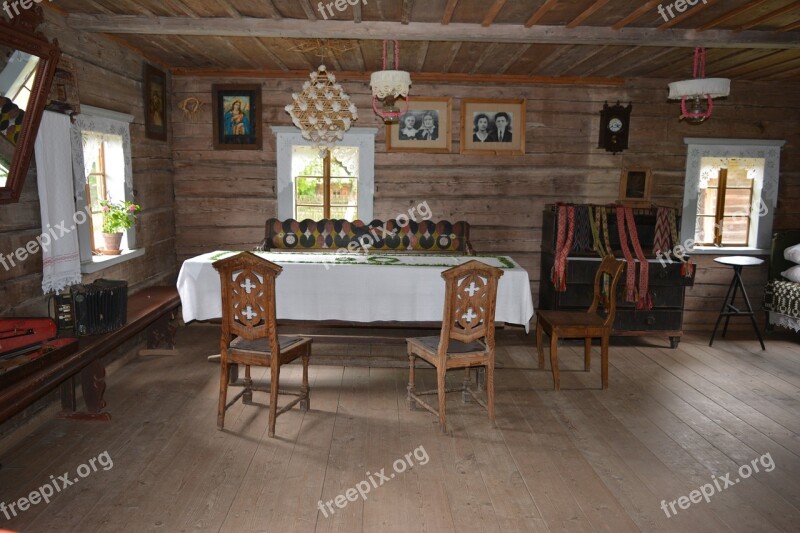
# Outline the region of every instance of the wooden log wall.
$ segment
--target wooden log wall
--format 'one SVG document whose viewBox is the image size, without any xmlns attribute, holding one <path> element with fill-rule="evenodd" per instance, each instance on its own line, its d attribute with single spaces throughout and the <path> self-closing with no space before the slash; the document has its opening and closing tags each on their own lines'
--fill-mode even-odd
<svg viewBox="0 0 800 533">
<path fill-rule="evenodd" d="M 85 277 L 83 282 L 90 282 L 99 277 L 128 280 L 131 291 L 152 284 L 173 284 L 176 270 L 173 205 L 172 152 L 168 143 L 146 139 L 144 132 L 143 91 L 143 59 L 135 53 L 101 36 L 89 34 L 66 28 L 61 15 L 46 9 L 46 22 L 39 28 L 50 38 L 57 38 L 65 56 L 73 59 L 76 64 L 81 103 L 130 114 L 135 117 L 131 125 L 133 180 L 136 202 L 142 206 L 137 235 L 137 244 L 145 248 L 146 255 Z M 40 252 L 9 270 L 0 267 L 0 316 L 42 316 L 46 314 L 46 298 L 41 294 L 42 258 Z M 19 203 L 0 205 L 0 253 L 9 254 L 41 234 L 41 221 L 35 167 L 33 162 Z"/>
<path fill-rule="evenodd" d="M 413 84 L 412 96 L 453 96 L 453 154 L 386 153 L 384 128 L 372 111 L 368 83 L 361 81 L 343 82 L 360 111 L 357 126 L 381 127 L 376 139 L 375 218 L 393 217 L 426 200 L 436 219 L 467 220 L 472 226 L 472 240 L 477 251 L 510 254 L 529 271 L 534 302 L 538 302 L 539 262 L 543 206 L 556 201 L 605 203 L 617 200 L 620 171 L 624 166 L 651 167 L 654 176 L 653 203 L 682 206 L 686 152 L 683 137 L 719 137 L 787 140 L 781 159 L 780 201 L 774 227 L 779 228 L 800 227 L 800 131 L 800 105 L 793 96 L 799 92 L 799 84 L 734 82 L 731 98 L 718 102 L 708 123 L 695 127 L 678 121 L 679 105 L 666 99 L 668 80 L 630 80 L 622 87 L 534 85 Z M 211 136 L 211 84 L 223 81 L 205 77 L 176 77 L 173 81 L 173 102 L 196 96 L 205 104 L 194 120 L 174 112 L 172 121 L 176 206 L 176 238 L 178 261 L 213 249 L 245 249 L 257 245 L 263 237 L 263 220 L 276 214 L 276 140 L 268 125 L 291 125 L 284 107 L 303 82 L 296 79 L 224 79 L 228 83 L 262 83 L 264 142 L 261 151 L 214 151 Z M 526 156 L 458 155 L 461 98 L 525 98 L 527 102 Z M 687 292 L 685 329 L 711 329 L 731 277 L 728 268 L 718 268 L 708 256 L 698 258 L 697 285 Z M 597 148 L 599 113 L 604 101 L 633 103 L 630 149 L 616 156 Z M 767 268 L 749 271 L 745 277 L 755 302 L 760 301 Z"/>
</svg>

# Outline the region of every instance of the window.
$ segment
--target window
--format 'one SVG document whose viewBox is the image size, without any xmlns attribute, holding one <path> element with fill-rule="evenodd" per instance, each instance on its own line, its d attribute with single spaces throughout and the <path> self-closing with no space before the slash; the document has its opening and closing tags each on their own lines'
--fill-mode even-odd
<svg viewBox="0 0 800 533">
<path fill-rule="evenodd" d="M 124 233 L 122 244 L 123 256 L 103 256 L 98 254 L 104 245 L 102 233 L 102 209 L 100 202 L 107 199 L 116 202 L 133 201 L 129 125 L 133 116 L 82 105 L 81 114 L 77 116 L 71 132 L 73 161 L 73 174 L 75 182 L 76 211 L 87 210 L 91 215 L 87 223 L 78 226 L 78 237 L 83 273 L 93 272 L 124 259 L 142 255 L 143 251 L 136 251 L 135 226 Z"/>
<path fill-rule="evenodd" d="M 750 229 L 757 230 L 760 202 L 753 202 L 757 198 L 753 191 L 760 191 L 763 181 L 764 159 L 712 158 L 702 158 L 700 176 L 695 239 L 696 244 L 714 246 L 735 246 L 748 247 L 751 242 Z"/>
<path fill-rule="evenodd" d="M 336 146 L 326 153 L 325 157 L 321 157 L 318 150 L 308 146 L 292 146 L 292 175 L 294 183 L 295 219 L 300 220 L 305 219 L 338 218 L 353 220 L 358 218 L 358 162 L 359 151 L 358 147 L 348 147 Z"/>
<path fill-rule="evenodd" d="M 785 141 L 686 138 L 688 149 L 681 234 L 681 244 L 688 250 L 696 253 L 717 252 L 728 247 L 734 253 L 743 249 L 760 250 L 768 249 L 772 231 L 772 222 L 777 201 L 780 154 L 780 148 Z"/>
<path fill-rule="evenodd" d="M 319 150 L 312 147 L 308 141 L 304 140 L 298 129 L 292 126 L 271 126 L 277 137 L 277 194 L 278 200 L 277 219 L 334 218 L 373 220 L 374 172 L 374 139 L 377 128 L 351 128 L 333 148 L 329 157 L 321 157 Z"/>
</svg>

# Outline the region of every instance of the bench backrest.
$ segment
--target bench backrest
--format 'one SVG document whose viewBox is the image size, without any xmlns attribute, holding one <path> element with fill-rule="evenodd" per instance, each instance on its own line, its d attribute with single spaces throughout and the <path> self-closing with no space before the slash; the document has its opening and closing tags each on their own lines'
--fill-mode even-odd
<svg viewBox="0 0 800 533">
<path fill-rule="evenodd" d="M 456 222 L 423 220 L 416 222 L 412 220 L 401 223 L 394 219 L 385 221 L 375 220 L 368 223 L 360 220 L 350 221 L 339 219 L 306 220 L 298 221 L 293 219 L 281 220 L 272 218 L 267 220 L 263 249 L 269 251 L 291 250 L 296 251 L 336 251 L 349 246 L 350 250 L 364 248 L 369 251 L 420 252 L 452 253 L 468 255 L 475 254 L 469 242 L 469 223 L 462 221 Z"/>
</svg>

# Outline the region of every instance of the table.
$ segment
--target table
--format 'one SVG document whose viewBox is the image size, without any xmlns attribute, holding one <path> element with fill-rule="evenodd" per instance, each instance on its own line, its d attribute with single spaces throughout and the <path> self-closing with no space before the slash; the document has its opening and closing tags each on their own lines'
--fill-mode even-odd
<svg viewBox="0 0 800 533">
<path fill-rule="evenodd" d="M 477 260 L 502 269 L 505 274 L 499 279 L 495 320 L 499 322 L 523 325 L 527 333 L 534 311 L 527 271 L 507 256 L 461 256 L 438 254 L 392 254 L 273 252 L 255 252 L 259 256 L 282 266 L 283 270 L 276 283 L 276 311 L 278 319 L 312 321 L 335 320 L 358 322 L 392 321 L 407 322 L 438 322 L 442 320 L 446 284 L 440 274 L 444 270 L 471 260 Z M 215 251 L 186 260 L 180 271 L 177 284 L 182 303 L 184 321 L 213 319 L 222 317 L 220 278 L 211 263 L 239 252 Z"/>
<path fill-rule="evenodd" d="M 715 262 L 732 267 L 734 271 L 734 275 L 723 303 L 723 305 L 713 331 L 709 345 L 712 346 L 720 322 L 725 316 L 725 324 L 723 329 L 722 336 L 724 339 L 726 333 L 729 321 L 731 316 L 749 316 L 763 351 L 766 349 L 761 335 L 755 322 L 754 313 L 745 289 L 741 276 L 741 272 L 744 267 L 749 267 L 761 265 L 764 261 L 758 258 L 747 256 L 726 256 L 713 259 Z M 742 310 L 734 306 L 737 292 L 740 289 L 746 305 L 746 310 Z"/>
</svg>

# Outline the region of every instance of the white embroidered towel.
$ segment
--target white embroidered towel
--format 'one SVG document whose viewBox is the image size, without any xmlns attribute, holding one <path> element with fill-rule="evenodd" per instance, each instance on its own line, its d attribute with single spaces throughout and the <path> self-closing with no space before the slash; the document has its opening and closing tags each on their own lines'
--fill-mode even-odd
<svg viewBox="0 0 800 533">
<path fill-rule="evenodd" d="M 70 118 L 66 115 L 45 110 L 35 144 L 35 151 L 42 226 L 41 242 L 43 265 L 43 274 L 42 287 L 45 294 L 51 291 L 57 292 L 73 284 L 81 282 L 80 260 L 75 220 L 75 210 L 71 155 L 70 128 Z"/>
</svg>

